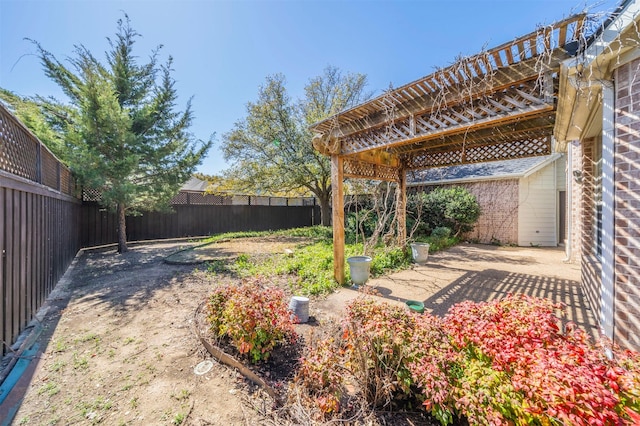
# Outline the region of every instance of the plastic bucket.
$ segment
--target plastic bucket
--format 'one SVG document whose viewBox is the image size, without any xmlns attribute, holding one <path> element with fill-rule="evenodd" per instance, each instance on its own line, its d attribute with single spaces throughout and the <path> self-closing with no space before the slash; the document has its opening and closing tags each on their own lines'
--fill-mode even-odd
<svg viewBox="0 0 640 426">
<path fill-rule="evenodd" d="M 412 256 L 415 263 L 422 263 L 426 262 L 428 258 L 430 244 L 426 243 L 411 243 L 410 245 L 412 252 Z"/>
<path fill-rule="evenodd" d="M 370 271 L 370 266 L 372 258 L 368 256 L 352 256 L 347 259 L 350 269 L 351 281 L 356 285 L 361 285 L 365 284 L 369 277 Z"/>
<path fill-rule="evenodd" d="M 300 323 L 304 323 L 308 322 L 309 318 L 309 298 L 301 296 L 293 296 L 290 301 L 289 308 L 294 316 L 294 321 Z"/>
</svg>

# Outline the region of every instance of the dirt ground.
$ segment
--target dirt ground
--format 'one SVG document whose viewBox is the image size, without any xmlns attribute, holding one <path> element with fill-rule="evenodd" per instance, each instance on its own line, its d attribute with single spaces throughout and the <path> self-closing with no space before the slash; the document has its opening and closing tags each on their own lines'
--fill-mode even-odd
<svg viewBox="0 0 640 426">
<path fill-rule="evenodd" d="M 210 358 L 194 333 L 194 312 L 216 284 L 235 279 L 228 276 L 213 276 L 202 272 L 203 266 L 164 263 L 162 259 L 189 244 L 172 243 L 134 246 L 130 252 L 120 255 L 113 250 L 88 252 L 78 257 L 39 314 L 44 330 L 39 341 L 40 348 L 34 368 L 25 372 L 24 397 L 13 424 L 45 425 L 49 424 L 168 425 L 177 424 L 200 425 L 240 425 L 279 424 L 274 418 L 269 397 L 249 387 L 243 377 L 231 369 L 214 361 L 212 370 L 200 375 L 193 371 L 199 363 Z M 500 249 L 483 246 L 465 245 L 430 257 L 427 264 L 371 281 L 383 299 L 400 303 L 409 298 L 424 300 L 426 308 L 436 313 L 459 298 L 490 298 L 517 285 L 534 288 L 551 288 L 562 297 L 581 297 L 577 283 L 579 275 L 574 265 L 562 264 L 561 252 L 523 249 Z M 227 258 L 240 253 L 267 253 L 293 249 L 300 240 L 247 240 L 219 243 L 207 256 L 214 258 Z M 339 319 L 344 304 L 358 293 L 345 288 L 324 299 L 313 300 L 309 310 L 316 322 L 299 327 L 303 335 L 319 325 Z M 422 424 L 417 420 L 407 420 L 403 424 Z M 585 315 L 590 314 L 583 308 L 578 308 Z"/>
<path fill-rule="evenodd" d="M 162 260 L 180 247 L 176 243 L 132 247 L 131 252 L 121 255 L 112 250 L 84 253 L 76 262 L 52 295 L 43 322 L 44 327 L 38 364 L 23 402 L 15 417 L 14 424 L 71 424 L 146 425 L 150 424 L 231 425 L 251 425 L 268 423 L 251 404 L 260 401 L 254 397 L 247 399 L 243 377 L 216 362 L 210 372 L 200 376 L 193 372 L 196 365 L 209 357 L 193 332 L 194 311 L 211 291 L 214 279 L 199 271 L 197 266 L 168 265 Z"/>
</svg>

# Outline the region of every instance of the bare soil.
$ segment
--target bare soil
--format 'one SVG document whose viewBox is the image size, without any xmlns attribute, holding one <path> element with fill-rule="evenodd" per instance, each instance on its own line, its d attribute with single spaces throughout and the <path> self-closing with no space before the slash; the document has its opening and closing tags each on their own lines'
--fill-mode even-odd
<svg viewBox="0 0 640 426">
<path fill-rule="evenodd" d="M 233 370 L 217 363 L 204 375 L 194 374 L 194 368 L 202 361 L 210 358 L 194 334 L 194 312 L 215 285 L 232 277 L 213 277 L 198 270 L 201 266 L 170 265 L 163 262 L 164 258 L 180 248 L 176 243 L 132 247 L 130 252 L 121 255 L 112 250 L 86 253 L 79 257 L 50 299 L 43 321 L 44 328 L 39 363 L 21 407 L 14 420 L 14 424 L 112 424 L 143 425 L 154 424 L 227 425 L 264 424 L 272 421 L 259 412 L 269 413 L 270 398 L 254 392 L 250 399 L 245 379 Z"/>
<path fill-rule="evenodd" d="M 126 254 L 117 254 L 114 249 L 86 252 L 76 259 L 38 315 L 45 330 L 39 340 L 40 347 L 36 368 L 28 372 L 30 381 L 13 424 L 45 425 L 94 424 L 121 425 L 254 425 L 287 423 L 277 411 L 272 398 L 236 371 L 214 360 L 212 369 L 204 375 L 195 374 L 196 367 L 203 361 L 212 359 L 196 336 L 196 310 L 211 292 L 213 286 L 240 280 L 228 274 L 213 275 L 203 272 L 204 266 L 196 264 L 167 264 L 164 258 L 193 244 L 172 244 L 135 245 Z M 332 314 L 336 309 L 313 310 L 309 323 L 299 325 L 297 330 L 302 337 L 301 344 L 284 352 L 277 351 L 269 362 L 253 369 L 273 387 L 282 392 L 294 372 L 304 339 L 318 338 L 336 326 Z M 230 259 L 241 253 L 256 255 L 281 252 L 302 242 L 298 239 L 268 238 L 235 240 L 218 243 L 205 251 L 199 250 L 195 261 L 207 259 Z M 422 413 L 406 413 L 399 417 L 391 413 L 372 413 L 366 417 L 375 419 L 373 424 L 405 425 L 430 423 Z M 284 280 L 279 285 L 287 287 Z"/>
<path fill-rule="evenodd" d="M 13 423 L 35 425 L 61 424 L 156 425 L 249 425 L 286 423 L 275 410 L 272 399 L 234 370 L 215 361 L 211 370 L 201 376 L 193 371 L 200 362 L 211 359 L 196 335 L 196 311 L 215 285 L 235 282 L 240 279 L 229 274 L 214 275 L 203 272 L 204 266 L 196 264 L 170 264 L 163 262 L 166 257 L 195 243 L 164 243 L 133 246 L 130 252 L 120 255 L 113 250 L 89 251 L 78 257 L 39 314 L 44 330 L 39 342 L 40 350 L 35 371 L 28 371 L 30 382 Z M 370 282 L 386 300 L 400 303 L 428 287 L 429 295 L 418 294 L 428 308 L 436 314 L 443 299 L 476 298 L 496 293 L 497 284 L 508 278 L 539 289 L 551 280 L 563 296 L 576 294 L 575 267 L 561 263 L 561 254 L 536 251 L 501 250 L 468 245 L 429 257 L 431 263 Z M 205 251 L 199 250 L 195 262 L 206 259 L 231 259 L 241 253 L 256 255 L 282 252 L 301 243 L 300 239 L 242 239 L 218 243 Z M 312 300 L 310 323 L 298 326 L 299 333 L 308 340 L 334 330 L 345 302 L 354 297 L 351 290 L 344 288 L 323 300 Z M 270 363 L 255 370 L 274 387 L 282 389 L 293 372 L 300 347 L 284 353 L 276 353 Z M 422 413 L 371 413 L 366 424 L 405 425 L 424 425 L 435 424 Z M 548 278 L 541 279 L 536 273 L 542 266 Z M 180 256 L 193 256 L 192 250 Z M 278 285 L 287 286 L 285 278 Z"/>
</svg>

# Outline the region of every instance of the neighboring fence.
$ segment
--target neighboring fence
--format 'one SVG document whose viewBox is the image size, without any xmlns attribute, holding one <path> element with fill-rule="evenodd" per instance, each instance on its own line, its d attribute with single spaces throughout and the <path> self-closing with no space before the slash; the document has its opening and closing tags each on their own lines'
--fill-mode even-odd
<svg viewBox="0 0 640 426">
<path fill-rule="evenodd" d="M 127 216 L 127 239 L 131 241 L 211 235 L 225 232 L 274 230 L 308 226 L 320 224 L 320 206 L 221 205 L 173 205 L 174 213 L 146 212 L 139 216 Z M 115 214 L 107 211 L 96 203 L 84 203 L 82 210 L 81 224 L 82 230 L 82 246 L 87 247 L 117 242 L 117 222 Z"/>
<path fill-rule="evenodd" d="M 3 345 L 0 353 L 4 355 L 20 333 L 33 317 L 75 256 L 80 247 L 79 229 L 77 225 L 80 217 L 81 202 L 71 196 L 75 190 L 75 184 L 68 169 L 11 114 L 0 103 L 0 254 L 0 337 Z"/>
<path fill-rule="evenodd" d="M 144 212 L 137 216 L 128 216 L 126 220 L 128 242 L 157 239 L 203 236 L 227 232 L 276 230 L 317 225 L 321 224 L 320 209 L 314 197 L 278 197 L 238 195 L 224 196 L 194 192 L 181 192 L 171 200 L 173 212 L 169 213 L 153 212 Z M 99 205 L 100 193 L 92 190 L 83 190 L 82 196 L 84 201 L 82 211 L 81 223 L 82 247 L 89 247 L 113 243 L 117 242 L 117 222 L 115 214 Z"/>
<path fill-rule="evenodd" d="M 282 197 L 260 196 L 236 195 L 225 196 L 221 195 L 208 194 L 201 192 L 192 192 L 180 191 L 171 201 L 171 205 L 248 205 L 255 206 L 259 205 L 266 206 L 315 206 L 317 203 L 315 197 Z M 96 199 L 91 199 L 91 201 L 99 201 Z"/>
</svg>

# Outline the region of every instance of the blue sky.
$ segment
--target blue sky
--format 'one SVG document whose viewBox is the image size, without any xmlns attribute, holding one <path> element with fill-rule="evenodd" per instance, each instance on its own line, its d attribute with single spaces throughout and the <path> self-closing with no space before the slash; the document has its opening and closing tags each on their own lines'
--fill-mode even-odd
<svg viewBox="0 0 640 426">
<path fill-rule="evenodd" d="M 126 11 L 134 28 L 142 35 L 134 52 L 145 61 L 154 47 L 163 44 L 162 58 L 172 54 L 181 108 L 192 95 L 195 120 L 192 129 L 197 138 L 206 139 L 215 132 L 217 141 L 246 115 L 245 104 L 256 99 L 259 87 L 269 74 L 282 73 L 287 77 L 289 93 L 294 99 L 302 96 L 304 86 L 310 78 L 320 74 L 327 65 L 335 65 L 345 72 L 358 72 L 368 75 L 370 91 L 377 95 L 390 86 L 397 87 L 431 73 L 435 68 L 449 65 L 460 55 L 470 55 L 492 47 L 583 10 L 610 11 L 619 2 L 612 0 L 585 3 L 575 0 L 431 0 L 277 1 L 273 0 L 251 1 L 131 0 L 127 1 L 95 0 L 0 0 L 0 86 L 22 95 L 62 96 L 56 85 L 45 77 L 32 44 L 23 38 L 34 39 L 60 59 L 73 55 L 74 44 L 83 44 L 99 57 L 108 49 L 106 37 L 115 35 L 117 21 Z M 215 145 L 198 170 L 213 175 L 228 167 Z"/>
</svg>

